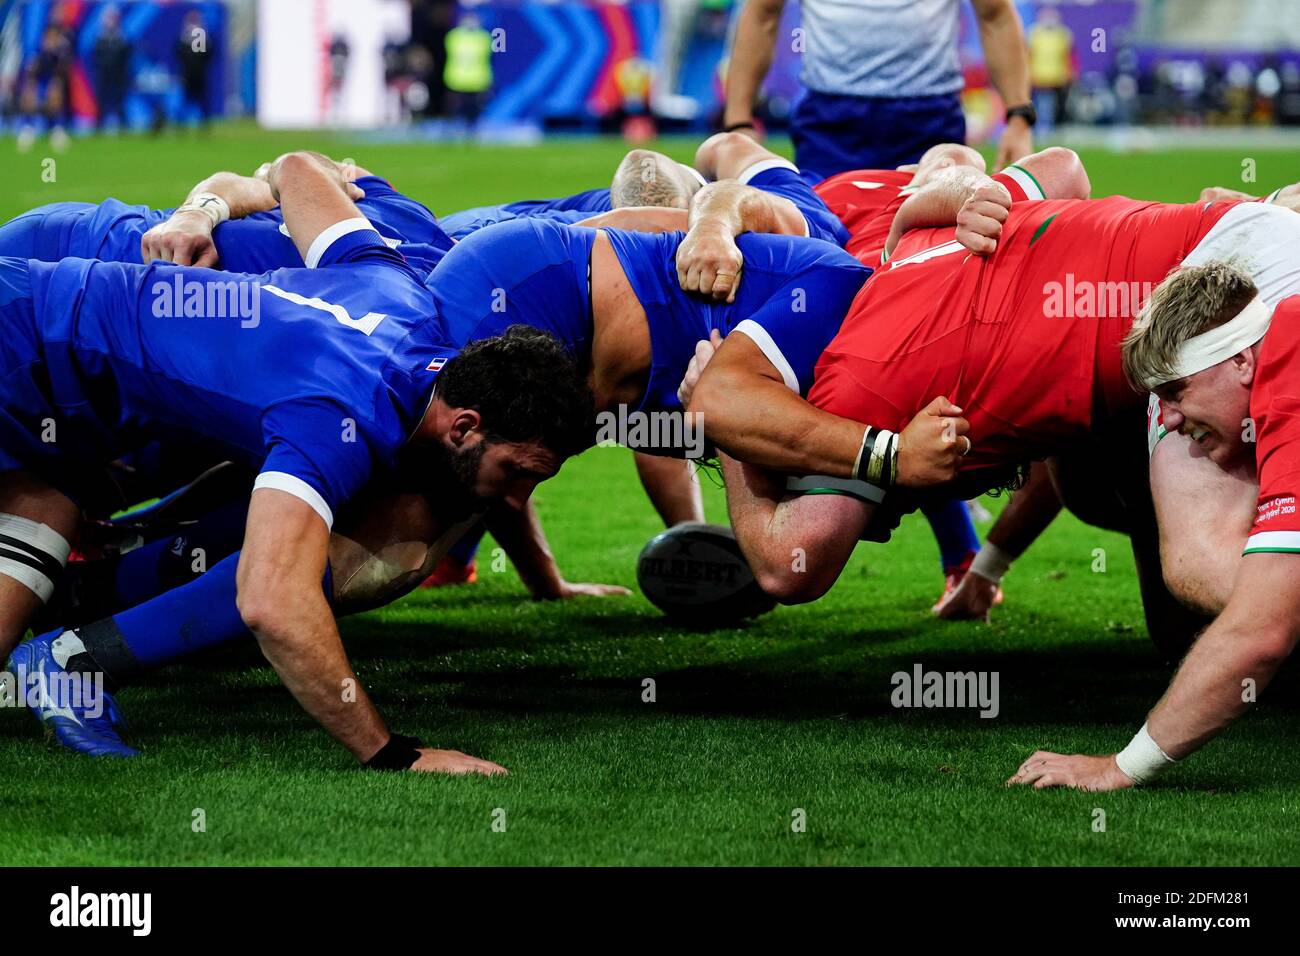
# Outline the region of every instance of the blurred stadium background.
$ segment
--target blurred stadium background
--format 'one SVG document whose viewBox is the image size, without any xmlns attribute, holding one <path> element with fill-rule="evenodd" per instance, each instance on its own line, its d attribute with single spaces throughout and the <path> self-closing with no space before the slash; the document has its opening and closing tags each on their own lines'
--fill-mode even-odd
<svg viewBox="0 0 1300 956">
<path fill-rule="evenodd" d="M 637 140 L 661 132 L 705 132 L 718 122 L 728 38 L 741 4 L 735 0 L 481 0 L 0 0 L 0 118 L 26 144 L 45 131 L 74 136 L 99 129 L 145 130 L 251 116 L 266 128 L 388 129 L 397 135 L 434 140 L 470 136 L 496 141 L 531 141 L 555 132 L 621 132 Z M 1060 141 L 1122 135 L 1136 128 L 1173 128 L 1181 139 L 1196 131 L 1248 131 L 1285 140 L 1300 127 L 1300 0 L 1021 0 L 1042 134 L 1057 125 Z M 961 48 L 970 136 L 978 143 L 997 135 L 1002 108 L 987 79 L 971 9 L 964 4 Z M 779 42 L 761 114 L 771 129 L 781 129 L 799 92 L 798 54 Z M 790 2 L 784 12 L 789 28 L 797 24 L 798 3 Z"/>
</svg>

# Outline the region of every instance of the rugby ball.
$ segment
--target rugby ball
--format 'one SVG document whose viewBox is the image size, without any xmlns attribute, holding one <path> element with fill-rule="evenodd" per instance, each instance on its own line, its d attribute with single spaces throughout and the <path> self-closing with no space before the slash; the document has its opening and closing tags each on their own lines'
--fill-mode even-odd
<svg viewBox="0 0 1300 956">
<path fill-rule="evenodd" d="M 642 550 L 637 563 L 638 585 L 648 600 L 675 621 L 696 626 L 724 626 L 766 613 L 775 607 L 775 601 L 760 589 L 730 528 L 726 526 L 684 522 L 653 537 Z"/>
</svg>

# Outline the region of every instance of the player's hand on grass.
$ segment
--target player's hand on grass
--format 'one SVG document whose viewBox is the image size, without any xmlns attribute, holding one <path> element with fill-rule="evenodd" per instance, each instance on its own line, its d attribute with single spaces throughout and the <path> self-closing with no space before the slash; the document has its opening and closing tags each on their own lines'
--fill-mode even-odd
<svg viewBox="0 0 1300 956">
<path fill-rule="evenodd" d="M 967 434 L 970 425 L 961 415 L 962 409 L 941 396 L 936 398 L 917 414 L 899 436 L 897 483 L 903 486 L 917 488 L 943 484 L 955 479 L 960 468 L 962 457 L 971 449 L 971 442 Z"/>
<path fill-rule="evenodd" d="M 995 604 L 1000 585 L 975 572 L 967 571 L 957 586 L 934 607 L 933 612 L 938 618 L 945 620 L 989 620 L 991 607 Z"/>
<path fill-rule="evenodd" d="M 425 772 L 461 775 L 477 773 L 487 776 L 508 775 L 509 770 L 493 762 L 473 757 L 458 751 L 427 748 L 419 748 L 420 758 L 408 769 L 415 772 Z"/>
<path fill-rule="evenodd" d="M 562 581 L 559 586 L 558 593 L 536 596 L 540 600 L 548 600 L 557 599 L 562 600 L 580 597 L 591 597 L 630 596 L 632 592 L 627 588 L 619 585 Z"/>
<path fill-rule="evenodd" d="M 157 260 L 188 266 L 216 267 L 219 257 L 212 237 L 213 223 L 207 214 L 195 210 L 175 212 L 172 217 L 147 231 L 141 238 L 142 262 L 147 263 Z"/>
<path fill-rule="evenodd" d="M 1026 760 L 1012 777 L 1006 781 L 1007 785 L 1031 785 L 1036 789 L 1059 786 L 1088 791 L 1107 791 L 1130 788 L 1135 782 L 1120 770 L 1113 754 L 1104 756 L 1066 755 L 1037 751 Z"/>
<path fill-rule="evenodd" d="M 722 335 L 717 329 L 713 329 L 710 334 L 710 339 L 697 342 L 695 353 L 690 361 L 686 372 L 677 392 L 678 399 L 684 409 L 688 407 L 694 390 L 704 370 L 723 341 Z"/>
<path fill-rule="evenodd" d="M 1012 198 L 1008 190 L 999 183 L 991 182 L 976 188 L 962 204 L 957 216 L 956 240 L 976 255 L 990 255 L 996 250 L 998 241 L 1012 205 Z"/>
<path fill-rule="evenodd" d="M 734 302 L 740 281 L 743 264 L 743 257 L 733 237 L 726 229 L 707 224 L 699 224 L 691 229 L 678 247 L 676 261 L 679 281 L 683 290 L 708 295 L 719 301 Z"/>
</svg>

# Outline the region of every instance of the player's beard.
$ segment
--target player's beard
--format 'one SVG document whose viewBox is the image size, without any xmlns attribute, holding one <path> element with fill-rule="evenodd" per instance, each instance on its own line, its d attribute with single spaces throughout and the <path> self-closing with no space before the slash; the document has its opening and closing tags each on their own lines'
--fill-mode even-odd
<svg viewBox="0 0 1300 956">
<path fill-rule="evenodd" d="M 412 477 L 418 476 L 416 483 L 419 492 L 425 495 L 438 513 L 446 515 L 462 515 L 484 511 L 493 501 L 476 495 L 478 473 L 487 443 L 481 442 L 462 450 L 452 449 L 440 442 L 415 447 L 408 445 L 403 451 L 399 473 L 408 479 L 403 485 L 409 489 Z"/>
</svg>

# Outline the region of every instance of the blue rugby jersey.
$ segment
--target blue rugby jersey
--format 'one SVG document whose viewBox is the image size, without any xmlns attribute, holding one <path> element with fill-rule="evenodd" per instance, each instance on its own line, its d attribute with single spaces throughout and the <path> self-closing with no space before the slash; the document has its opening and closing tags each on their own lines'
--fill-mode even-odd
<svg viewBox="0 0 1300 956">
<path fill-rule="evenodd" d="M 0 259 L 0 288 L 9 290 L 0 306 L 8 333 L 0 347 L 0 372 L 6 384 L 0 403 L 0 465 L 30 466 L 47 475 L 83 462 L 104 462 L 152 440 L 205 438 L 234 458 L 261 469 L 257 485 L 281 488 L 309 502 L 328 524 L 336 510 L 377 470 L 389 468 L 426 411 L 437 372 L 455 354 L 421 279 L 363 219 L 336 226 L 320 240 L 319 269 L 284 269 L 254 276 L 163 264 L 140 265 L 69 259 L 57 264 Z M 49 418 L 58 424 L 58 442 L 41 444 L 39 424 Z"/>
</svg>

